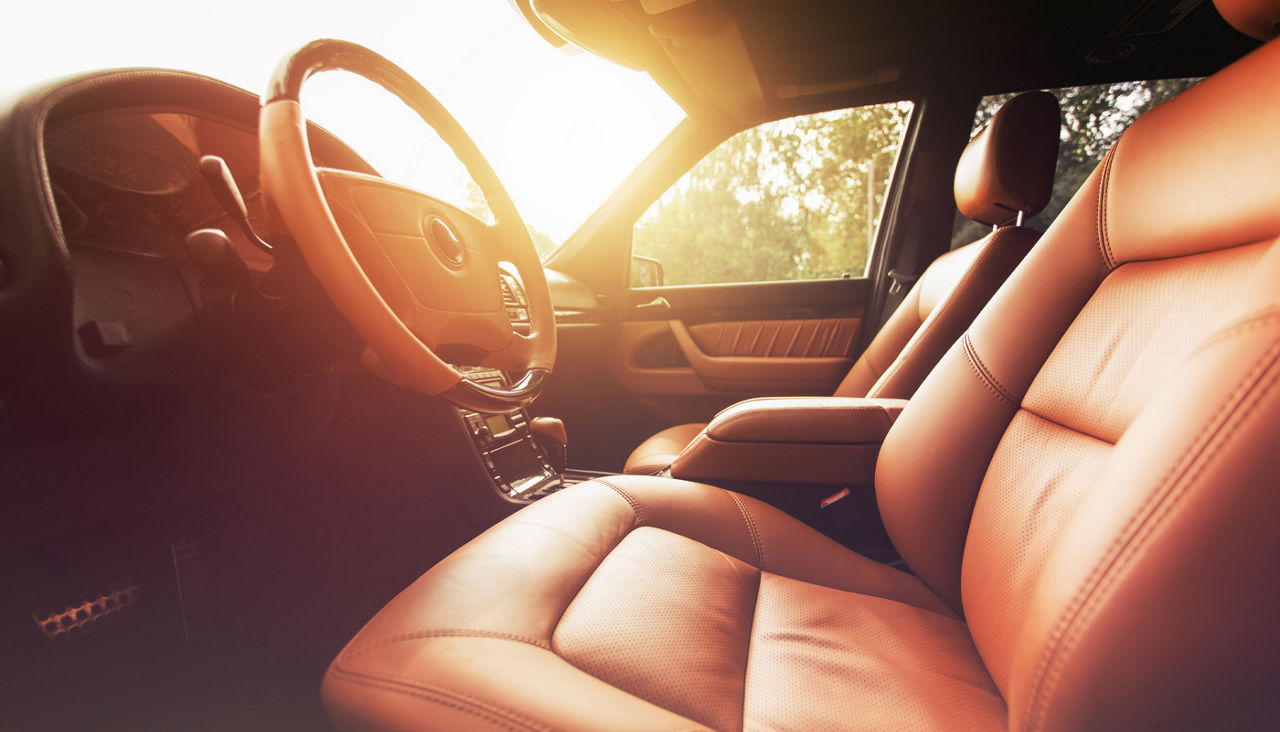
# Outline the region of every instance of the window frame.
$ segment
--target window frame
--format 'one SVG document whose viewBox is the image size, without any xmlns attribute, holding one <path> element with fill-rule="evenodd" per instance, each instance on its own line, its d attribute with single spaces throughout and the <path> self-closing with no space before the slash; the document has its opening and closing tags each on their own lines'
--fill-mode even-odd
<svg viewBox="0 0 1280 732">
<path fill-rule="evenodd" d="M 627 291 L 639 293 L 659 293 L 663 291 L 684 291 L 705 288 L 727 288 L 785 283 L 828 282 L 847 280 L 866 280 L 873 279 L 886 242 L 891 234 L 910 165 L 916 137 L 925 102 L 919 94 L 904 93 L 890 98 L 804 110 L 751 125 L 731 128 L 680 170 L 635 217 L 628 229 L 628 241 L 623 282 Z M 879 105 L 905 103 L 911 105 L 886 184 L 872 239 L 868 243 L 867 259 L 859 276 L 852 273 L 839 277 L 824 277 L 805 279 L 781 279 L 647 286 L 632 286 L 632 264 L 636 255 L 634 249 L 634 233 L 639 221 L 662 197 L 710 154 L 734 136 L 756 127 L 788 119 Z"/>
</svg>

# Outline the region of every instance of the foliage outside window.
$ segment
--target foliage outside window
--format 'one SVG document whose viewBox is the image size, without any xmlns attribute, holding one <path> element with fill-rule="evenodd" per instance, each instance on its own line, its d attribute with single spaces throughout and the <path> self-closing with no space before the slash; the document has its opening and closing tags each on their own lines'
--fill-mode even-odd
<svg viewBox="0 0 1280 732">
<path fill-rule="evenodd" d="M 633 254 L 661 261 L 668 285 L 815 279 L 864 275 L 896 157 L 913 107 L 908 101 L 789 118 L 755 127 L 735 135 L 712 151 L 659 199 L 638 222 L 634 232 Z"/>
<path fill-rule="evenodd" d="M 1040 213 L 1023 223 L 1044 232 L 1051 224 L 1127 128 L 1140 117 L 1155 107 L 1198 83 L 1200 78 L 1138 81 L 1048 89 L 1060 102 L 1063 126 L 1051 200 Z M 952 248 L 975 241 L 990 232 L 990 227 L 970 220 L 957 213 L 952 240 Z M 1000 107 L 1016 94 L 1009 93 L 985 96 L 981 101 L 976 114 L 972 134 L 981 130 Z"/>
</svg>

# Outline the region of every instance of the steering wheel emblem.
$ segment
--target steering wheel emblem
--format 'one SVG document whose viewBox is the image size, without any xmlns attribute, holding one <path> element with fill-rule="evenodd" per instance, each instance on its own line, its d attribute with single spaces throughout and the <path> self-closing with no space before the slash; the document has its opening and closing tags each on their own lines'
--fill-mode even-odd
<svg viewBox="0 0 1280 732">
<path fill-rule="evenodd" d="M 457 268 L 463 264 L 464 256 L 464 247 L 459 237 L 445 220 L 436 215 L 427 215 L 422 222 L 423 234 L 439 258 L 451 267 Z"/>
</svg>

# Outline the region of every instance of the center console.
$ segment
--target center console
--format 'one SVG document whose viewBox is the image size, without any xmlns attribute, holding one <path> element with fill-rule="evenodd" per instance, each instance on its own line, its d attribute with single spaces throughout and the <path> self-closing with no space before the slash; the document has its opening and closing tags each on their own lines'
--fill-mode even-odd
<svg viewBox="0 0 1280 732">
<path fill-rule="evenodd" d="M 530 428 L 531 419 L 524 408 L 505 414 L 485 414 L 458 408 L 457 413 L 475 448 L 480 460 L 499 493 L 510 499 L 524 502 L 539 498 L 563 486 L 562 477 L 552 466 L 549 454 L 535 439 Z M 502 387 L 507 386 L 507 377 L 501 372 L 494 369 L 458 367 L 468 378 L 484 385 Z"/>
</svg>

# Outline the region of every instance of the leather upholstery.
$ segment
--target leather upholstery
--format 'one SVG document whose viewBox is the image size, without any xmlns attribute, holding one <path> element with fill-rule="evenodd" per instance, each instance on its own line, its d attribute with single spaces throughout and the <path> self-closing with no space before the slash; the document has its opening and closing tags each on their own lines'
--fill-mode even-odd
<svg viewBox="0 0 1280 732">
<path fill-rule="evenodd" d="M 1020 227 L 1000 227 L 982 239 L 942 255 L 928 267 L 843 378 L 835 392 L 836 397 L 910 398 L 920 383 L 1039 238 L 1036 231 Z M 1046 92 L 1023 93 L 1002 107 L 986 130 L 971 142 L 965 156 L 971 156 L 971 172 L 956 171 L 957 202 L 963 187 L 971 208 L 978 204 L 996 208 L 1001 200 L 1012 200 L 1001 185 L 974 182 L 974 176 L 994 176 L 1003 169 L 1009 183 L 1036 189 L 1017 200 L 1040 202 L 1027 210 L 1035 213 L 1047 203 L 1055 169 L 1059 118 L 1056 98 Z M 707 423 L 686 423 L 660 431 L 639 445 L 625 463 L 624 472 L 631 474 L 655 474 L 670 465 Z M 774 345 L 779 339 L 757 322 L 696 325 L 688 330 L 705 351 L 759 351 L 763 339 Z M 814 331 L 832 321 L 788 321 L 814 323 Z M 1048 138 L 1052 140 L 1052 154 L 1045 156 Z M 1037 148 L 1024 156 L 1024 145 Z M 838 345 L 845 342 L 835 337 L 828 339 Z M 825 351 L 805 355 L 834 355 Z M 763 352 L 772 354 L 772 344 Z"/>
<path fill-rule="evenodd" d="M 740 402 L 722 411 L 706 428 L 706 437 L 725 442 L 860 443 L 881 442 L 897 416 L 907 404 L 905 400 L 854 399 L 835 397 L 763 398 Z"/>
<path fill-rule="evenodd" d="M 322 693 L 332 720 L 341 729 L 396 729 L 498 727 L 574 729 L 725 729 L 834 726 L 850 719 L 902 714 L 923 722 L 961 714 L 954 727 L 989 728 L 1000 723 L 1005 711 L 960 621 L 913 577 L 852 553 L 764 503 L 706 486 L 637 475 L 577 485 L 533 504 L 466 545 L 397 597 L 349 643 L 327 673 Z M 844 698 L 839 706 L 823 704 L 824 689 Z"/>
<path fill-rule="evenodd" d="M 929 266 L 839 385 L 834 396 L 903 399 L 911 397 L 918 385 L 1038 239 L 1036 231 L 1019 227 L 1003 227 L 974 243 L 944 254 Z M 654 474 L 671 465 L 707 424 L 687 423 L 662 430 L 640 444 L 627 460 L 623 471 L 630 474 Z"/>
<path fill-rule="evenodd" d="M 705 427 L 705 423 L 687 423 L 664 429 L 646 440 L 631 453 L 624 466 L 624 473 L 640 475 L 653 474 L 663 470 L 671 464 L 677 455 L 697 437 Z"/>
<path fill-rule="evenodd" d="M 1053 170 L 1056 163 L 1061 125 L 1059 106 L 1056 98 L 1047 92 L 1036 91 L 1018 95 L 1003 105 L 984 128 L 975 135 L 961 156 L 956 172 L 954 190 L 957 207 L 968 218 L 991 225 L 1012 223 L 1020 212 L 1029 217 L 1040 211 L 1048 202 L 1052 192 Z"/>
<path fill-rule="evenodd" d="M 901 400 L 830 397 L 758 398 L 741 402 L 722 411 L 672 462 L 669 474 L 675 478 L 713 482 L 738 481 L 791 485 L 798 484 L 872 487 L 879 446 L 906 402 Z"/>
<path fill-rule="evenodd" d="M 1275 676 L 1280 635 L 1254 609 L 1280 600 L 1273 570 L 1254 558 L 1280 548 L 1271 530 L 1255 529 L 1257 512 L 1275 512 L 1276 441 L 1280 404 L 1274 388 L 1280 339 L 1280 182 L 1272 172 L 1280 157 L 1280 95 L 1259 93 L 1280 76 L 1280 45 L 1273 43 L 1144 117 L 1127 132 L 1034 250 L 926 380 L 885 441 L 877 469 L 877 497 L 890 537 L 913 571 L 966 617 L 985 663 L 1010 704 L 1013 728 L 1223 728 L 1277 713 L 1257 686 L 1256 675 Z"/>
<path fill-rule="evenodd" d="M 837 389 L 836 396 L 851 396 L 858 393 L 867 373 L 875 373 L 877 378 L 859 394 L 872 398 L 910 398 L 933 367 L 1039 239 L 1039 232 L 1022 227 L 1002 227 L 978 241 L 947 253 L 935 260 L 916 283 L 859 360 L 867 365 L 866 371 L 855 367 Z M 901 335 L 908 336 L 899 346 Z M 879 362 L 888 364 L 882 369 L 878 367 Z"/>
<path fill-rule="evenodd" d="M 569 728 L 830 727 L 1056 730 L 1107 729 L 1258 729 L 1280 720 L 1280 624 L 1276 624 L 1280 449 L 1280 134 L 1280 42 L 1274 42 L 1152 112 L 1131 127 L 1044 237 L 924 382 L 887 435 L 877 469 L 877 497 L 885 522 L 913 576 L 867 561 L 752 499 L 694 483 L 630 476 L 572 487 L 505 520 L 430 571 L 374 618 L 335 662 L 325 680 L 325 700 L 339 727 L 508 726 Z"/>
<path fill-rule="evenodd" d="M 701 351 L 712 357 L 734 356 L 792 358 L 849 357 L 861 324 L 861 318 L 818 319 L 708 322 L 690 326 L 687 330 Z"/>
<path fill-rule="evenodd" d="M 1265 41 L 1280 36 L 1280 0 L 1215 0 L 1214 4 L 1225 20 L 1239 31 L 1254 38 Z"/>
</svg>

